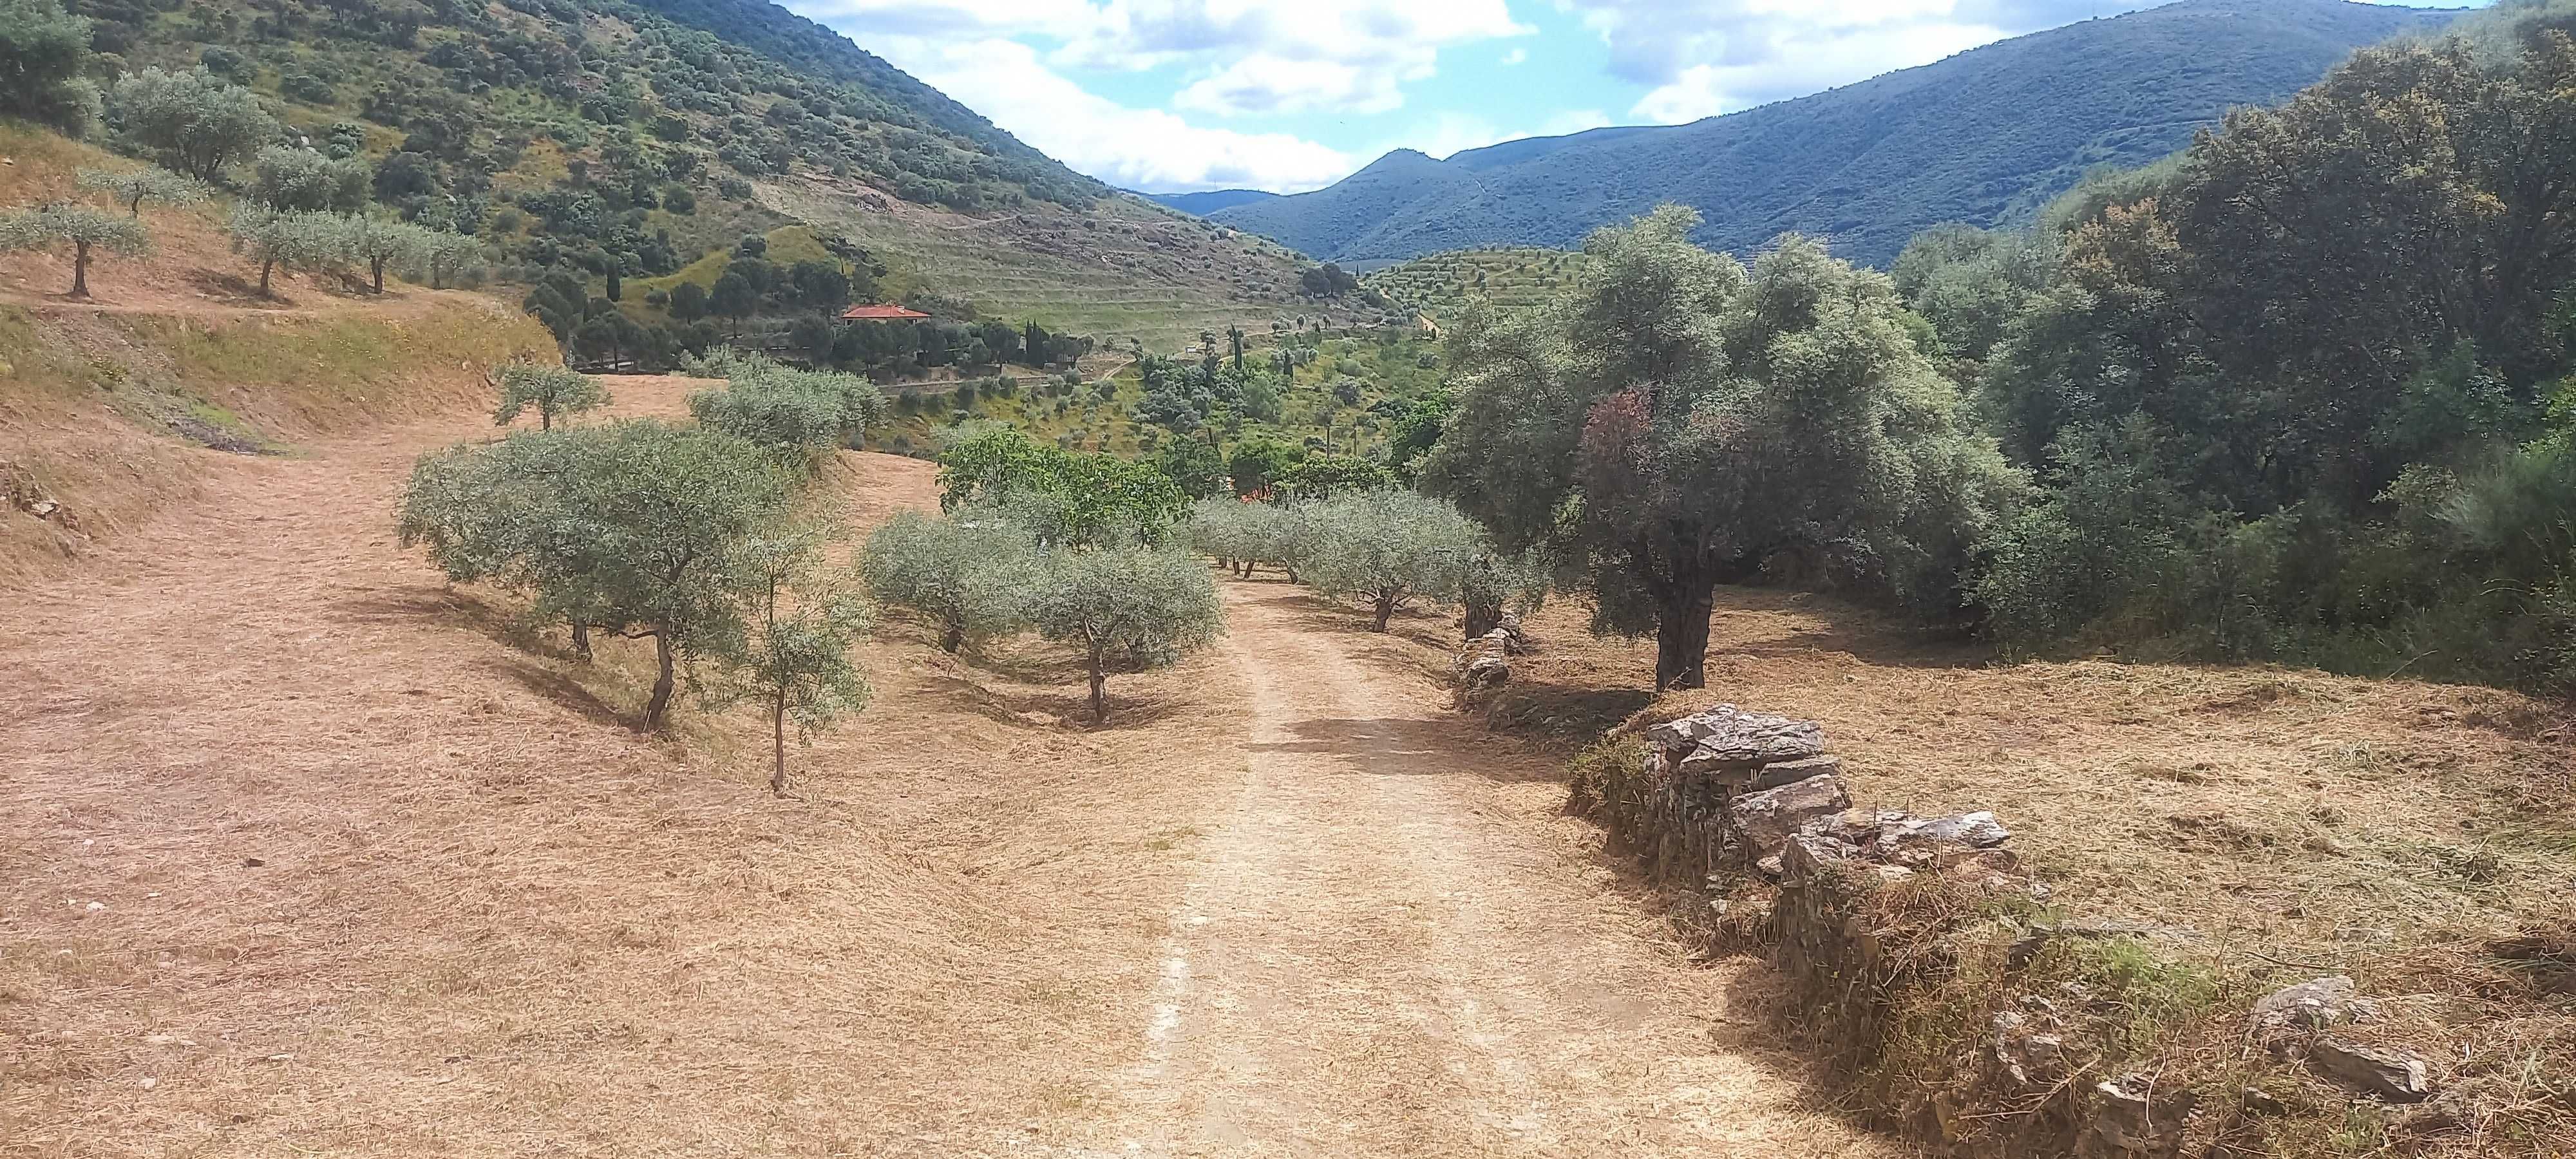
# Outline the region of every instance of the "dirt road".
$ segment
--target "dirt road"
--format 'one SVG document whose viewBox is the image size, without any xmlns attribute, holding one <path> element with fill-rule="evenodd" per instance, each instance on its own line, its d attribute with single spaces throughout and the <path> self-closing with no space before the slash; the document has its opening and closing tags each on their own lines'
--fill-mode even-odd
<svg viewBox="0 0 2576 1159">
<path fill-rule="evenodd" d="M 1397 640 L 1359 632 L 1360 619 L 1283 583 L 1230 583 L 1228 656 L 1241 683 L 1242 772 L 1174 912 L 1129 1094 L 1147 1154 L 1365 1155 L 1574 1154 L 1871 1155 L 1884 1151 L 1801 1109 L 1796 1090 L 1753 1053 L 1754 1026 L 1727 1017 L 1726 972 L 1683 966 L 1623 898 L 1531 809 L 1560 800 L 1547 764 L 1482 735 L 1442 705 L 1445 695 Z"/>
<path fill-rule="evenodd" d="M 1222 648 L 1165 673 L 1120 677 L 1115 728 L 1074 724 L 1077 670 L 1033 641 L 962 662 L 891 629 L 865 656 L 879 698 L 858 721 L 800 756 L 800 796 L 774 801 L 728 722 L 694 712 L 671 739 L 627 732 L 640 669 L 615 654 L 581 667 L 513 626 L 506 601 L 445 586 L 385 530 L 413 453 L 491 428 L 464 416 L 224 467 L 201 498 L 90 559 L 74 583 L 11 595 L 0 618 L 0 1155 L 1648 1155 L 1880 1155 L 1838 1121 L 1807 1112 L 1758 1025 L 1728 1011 L 1739 968 L 1689 965 L 1593 857 L 1590 830 L 1557 814 L 1556 769 L 1452 715 L 1431 671 L 1444 627 L 1416 620 L 1422 640 L 1363 632 L 1360 618 L 1281 583 L 1225 581 L 1233 628 Z M 855 522 L 930 501 L 927 466 L 877 455 L 832 476 Z M 678 384 L 620 383 L 621 409 L 675 410 Z"/>
</svg>

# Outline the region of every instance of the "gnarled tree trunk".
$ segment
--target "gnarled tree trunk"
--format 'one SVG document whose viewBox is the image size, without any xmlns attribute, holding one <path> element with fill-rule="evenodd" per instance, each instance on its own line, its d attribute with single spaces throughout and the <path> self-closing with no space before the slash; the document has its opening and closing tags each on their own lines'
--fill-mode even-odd
<svg viewBox="0 0 2576 1159">
<path fill-rule="evenodd" d="M 1103 647 L 1094 643 L 1089 650 L 1088 659 L 1089 693 L 1093 722 L 1097 726 L 1105 721 L 1105 677 Z"/>
<path fill-rule="evenodd" d="M 642 724 L 642 731 L 655 731 L 662 725 L 674 692 L 676 656 L 668 633 L 657 632 L 653 634 L 656 642 L 658 672 L 646 709 Z"/>
<path fill-rule="evenodd" d="M 1658 619 L 1656 685 L 1658 690 L 1699 688 L 1705 685 L 1704 669 L 1713 605 L 1713 583 L 1695 582 L 1675 586 L 1658 599 Z"/>
</svg>

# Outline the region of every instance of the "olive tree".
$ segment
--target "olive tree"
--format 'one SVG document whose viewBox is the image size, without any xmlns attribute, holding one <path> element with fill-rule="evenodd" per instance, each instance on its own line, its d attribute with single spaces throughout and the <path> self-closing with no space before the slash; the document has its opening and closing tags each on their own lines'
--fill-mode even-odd
<svg viewBox="0 0 2576 1159">
<path fill-rule="evenodd" d="M 1425 489 L 1456 499 L 1510 550 L 1544 545 L 1588 574 L 1597 631 L 1656 634 L 1658 688 L 1700 686 L 1716 586 L 1756 579 L 1784 557 L 1848 590 L 1929 611 L 1956 607 L 1974 547 L 2022 487 L 1957 391 L 1916 345 L 1888 277 L 1831 258 L 1817 242 L 1788 236 L 1750 270 L 1690 243 L 1695 212 L 1667 205 L 1627 226 L 1595 232 L 1584 284 L 1552 311 L 1509 317 L 1472 313 L 1455 327 L 1450 362 L 1459 402 L 1422 472 Z"/>
<path fill-rule="evenodd" d="M 535 615 L 656 642 L 656 676 L 639 728 L 650 731 L 663 725 L 680 677 L 703 659 L 743 655 L 748 628 L 735 566 L 742 544 L 777 525 L 784 512 L 788 479 L 761 448 L 731 436 L 642 419 L 557 431 L 517 433 L 500 442 L 425 455 L 407 488 L 398 527 L 405 544 L 424 543 L 450 579 L 494 581 L 532 594 Z"/>
<path fill-rule="evenodd" d="M 881 604 L 908 609 L 929 619 L 939 630 L 939 647 L 953 654 L 969 641 L 1006 634 L 1025 626 L 1024 592 L 1030 583 L 1036 556 L 1035 542 L 1023 522 L 977 506 L 942 518 L 902 511 L 871 534 L 860 552 L 859 569 L 871 596 Z"/>
<path fill-rule="evenodd" d="M 540 430 L 551 430 L 556 419 L 605 407 L 612 400 L 599 379 L 562 366 L 516 361 L 504 365 L 496 376 L 499 399 L 494 417 L 496 425 L 507 425 L 531 407 L 540 415 Z"/>
<path fill-rule="evenodd" d="M 1089 698 L 1094 724 L 1106 721 L 1105 677 L 1111 663 L 1164 664 L 1211 642 L 1223 632 L 1223 609 L 1212 577 L 1195 556 L 1175 548 L 1123 545 L 1103 548 L 1058 548 L 1044 552 L 1028 594 L 1029 617 L 1043 638 L 1071 643 L 1082 651 L 1089 678 Z"/>
<path fill-rule="evenodd" d="M 1386 489 L 1349 494 L 1319 503 L 1308 515 L 1318 529 L 1297 567 L 1304 581 L 1324 595 L 1357 597 L 1370 607 L 1373 630 L 1386 631 L 1394 613 L 1421 601 L 1446 604 L 1457 597 L 1468 563 L 1484 551 L 1484 532 L 1449 503 L 1408 491 Z"/>
<path fill-rule="evenodd" d="M 399 268 L 415 263 L 415 252 L 425 244 L 428 231 L 418 226 L 382 217 L 363 215 L 346 219 L 344 242 L 349 260 L 362 264 L 368 269 L 372 293 L 383 294 L 385 273 L 389 265 Z"/>
<path fill-rule="evenodd" d="M 1552 572 L 1546 560 L 1536 552 L 1505 553 L 1488 546 L 1468 558 L 1459 576 L 1458 599 L 1462 609 L 1464 636 L 1471 641 L 1500 627 L 1506 614 L 1525 615 L 1540 609 L 1552 589 Z"/>
<path fill-rule="evenodd" d="M 0 215 L 0 250 L 29 250 L 71 246 L 75 274 L 67 296 L 78 299 L 88 299 L 87 273 L 95 249 L 130 256 L 146 253 L 150 246 L 149 233 L 139 221 L 84 205 L 60 204 Z"/>
<path fill-rule="evenodd" d="M 273 297 L 273 273 L 280 268 L 311 271 L 339 265 L 349 259 L 350 231 L 347 219 L 327 212 L 283 212 L 246 202 L 237 206 L 228 226 L 235 249 L 260 262 L 259 294 Z"/>
<path fill-rule="evenodd" d="M 765 707 L 773 732 L 773 769 L 769 785 L 774 794 L 783 794 L 787 783 L 786 738 L 791 721 L 802 743 L 866 704 L 871 691 L 848 652 L 870 623 L 868 606 L 820 571 L 819 550 L 825 534 L 814 529 L 752 538 L 735 549 L 733 566 L 748 625 L 742 648 L 723 659 L 727 677 L 718 700 L 750 700 Z"/>
<path fill-rule="evenodd" d="M 482 261 L 486 255 L 481 241 L 473 236 L 436 229 L 424 229 L 417 247 L 405 256 L 403 269 L 410 280 L 428 285 L 435 290 L 445 290 L 465 269 Z"/>
<path fill-rule="evenodd" d="M 702 424 L 787 453 L 800 453 L 810 468 L 832 449 L 861 444 L 869 427 L 882 419 L 887 409 L 883 395 L 866 379 L 845 373 L 799 370 L 763 356 L 726 349 L 684 361 L 683 370 L 697 376 L 726 378 L 726 387 L 695 392 L 689 398 L 690 413 Z"/>
<path fill-rule="evenodd" d="M 1229 493 L 1200 498 L 1192 504 L 1189 517 L 1190 541 L 1197 550 L 1214 558 L 1232 574 L 1247 575 L 1256 552 L 1251 505 Z"/>
<path fill-rule="evenodd" d="M 78 169 L 76 178 L 79 189 L 108 193 L 133 216 L 139 216 L 139 206 L 146 198 L 174 206 L 201 203 L 211 194 L 205 184 L 157 165 L 129 170 Z"/>
<path fill-rule="evenodd" d="M 345 214 L 361 209 L 370 197 L 371 171 L 364 161 L 355 157 L 334 159 L 306 146 L 270 145 L 259 150 L 254 161 L 254 179 L 246 193 L 250 199 L 277 211 L 328 211 Z"/>
<path fill-rule="evenodd" d="M 252 91 L 219 79 L 203 68 L 175 73 L 152 67 L 120 77 L 107 96 L 106 108 L 110 122 L 124 139 L 157 155 L 166 166 L 205 182 L 218 181 L 226 168 L 278 136 L 279 124 L 262 109 Z"/>
</svg>

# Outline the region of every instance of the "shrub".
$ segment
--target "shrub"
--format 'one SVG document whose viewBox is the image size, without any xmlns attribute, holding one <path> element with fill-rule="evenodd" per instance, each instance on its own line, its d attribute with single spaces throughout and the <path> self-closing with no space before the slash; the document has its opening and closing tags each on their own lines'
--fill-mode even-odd
<svg viewBox="0 0 2576 1159">
<path fill-rule="evenodd" d="M 85 168 L 78 170 L 76 180 L 80 189 L 108 193 L 133 216 L 139 216 L 139 205 L 146 199 L 158 200 L 171 205 L 195 204 L 208 199 L 209 191 L 203 184 L 173 171 L 155 166 L 128 170 L 108 170 Z"/>
<path fill-rule="evenodd" d="M 701 424 L 776 450 L 799 455 L 809 468 L 833 448 L 860 445 L 869 427 L 884 417 L 885 399 L 873 384 L 857 376 L 835 372 L 798 370 L 761 355 L 722 348 L 683 360 L 683 370 L 693 376 L 726 378 L 726 387 L 696 392 L 689 397 L 690 412 Z"/>
<path fill-rule="evenodd" d="M 91 61 L 91 21 L 67 14 L 57 0 L 0 0 L 0 79 L 0 115 L 26 118 L 77 135 L 99 117 L 99 90 L 83 76 Z"/>
</svg>

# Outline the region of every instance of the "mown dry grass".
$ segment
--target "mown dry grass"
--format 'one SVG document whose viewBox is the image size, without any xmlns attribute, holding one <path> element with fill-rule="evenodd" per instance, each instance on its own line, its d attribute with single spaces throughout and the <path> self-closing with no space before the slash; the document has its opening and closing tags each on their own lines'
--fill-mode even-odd
<svg viewBox="0 0 2576 1159">
<path fill-rule="evenodd" d="M 2016 844 L 2062 914 L 2133 921 L 2159 929 L 2149 949 L 2174 972 L 2206 974 L 2205 1002 L 2156 1029 L 2204 1059 L 2252 1067 L 2239 1027 L 2247 1003 L 2276 986 L 2341 972 L 2387 1002 L 2392 1017 L 2359 1033 L 2420 1051 L 2441 1088 L 2483 1108 L 2462 1122 L 2417 1120 L 2410 1136 L 2373 1113 L 2285 1145 L 2289 1154 L 2365 1154 L 2387 1146 L 2455 1156 L 2565 1154 L 2576 1139 L 2576 1001 L 2552 987 L 2548 939 L 2567 928 L 2576 878 L 2576 734 L 2567 707 L 2497 690 L 2286 670 L 2095 662 L 1989 665 L 1973 647 L 1924 639 L 1829 600 L 1742 589 L 1720 594 L 1705 690 L 1651 697 L 1651 646 L 1588 637 L 1580 607 L 1552 607 L 1535 621 L 1545 649 L 1517 665 L 1514 691 L 1485 709 L 1498 720 L 1547 729 L 1570 748 L 1622 721 L 1635 727 L 1723 701 L 1820 720 L 1862 804 L 1933 814 L 1989 807 L 2016 831 Z M 2340 1106 L 2329 1087 L 2303 1091 L 2322 1109 Z M 2268 1067 L 2267 1085 L 2302 1081 Z M 2498 949 L 2541 944 L 2519 961 Z"/>
<path fill-rule="evenodd" d="M 444 421 L 311 444 L 298 457 L 227 457 L 208 469 L 196 501 L 162 513 L 81 561 L 78 582 L 15 590 L 0 628 L 0 1112 L 8 1154 L 987 1153 L 1063 1131 L 1099 1101 L 1133 1042 L 1169 892 L 1196 839 L 1167 820 L 1196 812 L 1213 741 L 1191 706 L 1226 689 L 1225 671 L 1199 664 L 1118 681 L 1119 723 L 1097 732 L 1064 721 L 1079 692 L 1061 658 L 1033 645 L 973 669 L 894 628 L 864 651 L 878 701 L 849 727 L 797 755 L 794 797 L 770 798 L 755 724 L 691 713 L 676 737 L 633 735 L 643 655 L 622 645 L 581 666 L 518 627 L 507 600 L 447 585 L 391 541 L 389 503 L 413 452 L 477 430 L 469 411 Z M 928 500 L 926 464 L 850 454 L 829 481 L 854 523 Z M 630 408 L 668 413 L 686 382 L 617 384 Z"/>
</svg>

